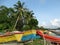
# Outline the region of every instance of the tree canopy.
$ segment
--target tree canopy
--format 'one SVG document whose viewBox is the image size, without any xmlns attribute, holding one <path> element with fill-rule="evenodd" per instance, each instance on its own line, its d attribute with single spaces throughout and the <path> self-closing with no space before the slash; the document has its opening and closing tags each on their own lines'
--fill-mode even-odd
<svg viewBox="0 0 60 45">
<path fill-rule="evenodd" d="M 37 27 L 38 23 L 38 22 L 36 18 L 34 18 L 34 14 L 33 11 L 32 11 L 25 7 L 24 6 L 25 3 L 23 1 L 23 3 L 20 1 L 19 1 L 15 4 L 14 4 L 13 8 L 11 7 L 9 8 L 5 6 L 0 6 L 0 30 L 4 30 L 3 31 L 7 29 L 12 30 L 10 31 L 16 30 L 23 31 L 23 30 L 36 29 L 38 26 Z"/>
</svg>

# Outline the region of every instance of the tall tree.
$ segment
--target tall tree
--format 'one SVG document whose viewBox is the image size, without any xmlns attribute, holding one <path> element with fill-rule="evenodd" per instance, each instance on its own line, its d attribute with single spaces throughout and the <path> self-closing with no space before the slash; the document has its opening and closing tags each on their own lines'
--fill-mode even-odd
<svg viewBox="0 0 60 45">
<path fill-rule="evenodd" d="M 8 12 L 8 8 L 4 6 L 1 6 L 0 9 L 0 30 L 5 30 L 3 29 L 9 28 L 9 24 L 7 20 L 8 20 L 8 15 L 6 15 L 10 12 Z"/>
<path fill-rule="evenodd" d="M 14 23 L 13 19 L 16 19 L 12 17 L 14 17 L 14 12 L 13 8 L 8 8 L 5 6 L 1 6 L 0 9 L 0 30 L 2 30 L 9 29 L 13 27 L 13 23 Z"/>
<path fill-rule="evenodd" d="M 9 29 L 13 30 L 11 29 L 16 30 L 14 29 L 20 30 L 18 31 L 25 30 L 32 29 L 32 25 L 34 27 L 35 26 L 36 27 L 38 23 L 37 20 L 38 19 L 35 19 L 33 15 L 34 15 L 33 11 L 31 11 L 28 9 L 24 7 L 24 3 L 21 3 L 19 0 L 14 6 L 13 8 L 8 8 L 5 6 L 1 6 L 0 9 L 0 30 L 4 29 L 2 30 Z"/>
<path fill-rule="evenodd" d="M 18 0 L 17 4 L 14 5 L 16 10 L 16 12 L 18 16 L 15 24 L 13 29 L 14 31 L 15 27 L 19 30 L 21 30 L 22 30 L 24 18 L 23 12 L 24 14 L 24 3 L 22 3 L 19 1 Z M 17 23 L 20 22 L 22 23 Z M 16 25 L 17 25 L 17 26 L 16 27 Z M 20 26 L 20 29 L 19 28 Z"/>
<path fill-rule="evenodd" d="M 38 25 L 38 23 L 37 19 L 31 19 L 28 24 L 30 25 L 30 29 L 37 29 Z"/>
<path fill-rule="evenodd" d="M 17 13 L 18 13 L 18 17 L 16 22 L 15 25 L 14 29 L 15 27 L 19 30 L 23 30 L 21 29 L 25 27 L 25 25 L 27 25 L 29 20 L 32 18 L 33 18 L 33 14 L 35 14 L 33 12 L 28 10 L 28 9 L 24 7 L 24 3 L 22 3 L 19 1 L 18 0 L 17 4 L 14 5 Z M 17 25 L 17 26 L 16 27 L 16 25 Z M 19 29 L 19 27 L 20 27 L 20 28 Z"/>
</svg>

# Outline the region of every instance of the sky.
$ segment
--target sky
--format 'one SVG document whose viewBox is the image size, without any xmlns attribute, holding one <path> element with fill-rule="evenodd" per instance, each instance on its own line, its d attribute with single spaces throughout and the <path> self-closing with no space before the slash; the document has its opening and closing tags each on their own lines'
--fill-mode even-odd
<svg viewBox="0 0 60 45">
<path fill-rule="evenodd" d="M 31 10 L 33 10 L 34 14 L 34 15 L 37 19 L 39 23 L 38 26 L 43 26 L 49 28 L 53 28 L 60 27 L 60 0 L 20 0 L 21 2 L 25 2 L 25 7 L 26 7 Z M 0 6 L 3 5 L 7 6 L 8 7 L 13 7 L 14 3 L 15 5 L 18 0 L 0 0 Z"/>
</svg>

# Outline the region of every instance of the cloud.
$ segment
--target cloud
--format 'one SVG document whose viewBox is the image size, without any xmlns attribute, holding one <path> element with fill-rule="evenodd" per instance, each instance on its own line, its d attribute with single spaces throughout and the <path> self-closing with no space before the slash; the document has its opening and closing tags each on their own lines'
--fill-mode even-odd
<svg viewBox="0 0 60 45">
<path fill-rule="evenodd" d="M 45 22 L 42 22 L 41 26 L 46 27 L 44 28 L 49 28 L 51 26 L 49 24 L 44 21 Z"/>
<path fill-rule="evenodd" d="M 48 24 L 47 22 L 42 22 L 41 26 L 45 27 L 46 28 L 56 28 L 60 27 L 60 19 L 53 19 L 55 20 L 51 20 Z"/>
<path fill-rule="evenodd" d="M 42 25 L 40 26 L 46 26 L 46 22 L 42 22 Z"/>
<path fill-rule="evenodd" d="M 55 19 L 51 21 L 51 23 L 53 26 L 60 27 L 60 19 Z"/>
</svg>

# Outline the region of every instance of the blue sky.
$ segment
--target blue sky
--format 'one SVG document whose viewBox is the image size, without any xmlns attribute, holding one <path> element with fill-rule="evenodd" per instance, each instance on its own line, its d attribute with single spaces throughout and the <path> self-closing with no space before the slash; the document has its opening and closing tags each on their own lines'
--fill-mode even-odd
<svg viewBox="0 0 60 45">
<path fill-rule="evenodd" d="M 45 25 L 49 25 L 50 27 L 52 24 L 51 21 L 53 21 L 54 22 L 55 20 L 58 20 L 58 22 L 60 22 L 60 0 L 20 0 L 21 2 L 25 2 L 25 7 L 29 8 L 30 10 L 33 10 L 33 11 L 35 14 L 34 15 L 38 20 L 39 21 L 39 26 L 43 25 L 44 27 Z M 1 5 L 4 5 L 8 7 L 13 7 L 13 4 L 15 4 L 18 0 L 0 0 L 0 7 Z M 59 26 L 60 24 L 57 23 L 57 21 L 55 22 L 55 24 L 57 23 Z"/>
</svg>

